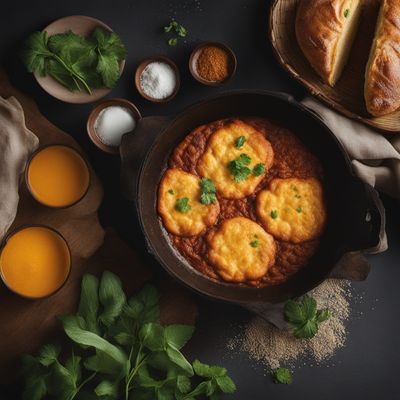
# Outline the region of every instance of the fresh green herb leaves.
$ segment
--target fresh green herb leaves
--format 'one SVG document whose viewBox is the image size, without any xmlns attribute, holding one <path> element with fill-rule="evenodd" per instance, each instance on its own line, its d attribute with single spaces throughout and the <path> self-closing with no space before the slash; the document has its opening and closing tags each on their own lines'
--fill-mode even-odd
<svg viewBox="0 0 400 400">
<path fill-rule="evenodd" d="M 230 161 L 227 166 L 229 171 L 232 175 L 235 181 L 237 182 L 241 182 L 247 179 L 251 172 L 250 168 L 247 168 L 251 161 L 251 158 L 246 154 L 242 153 L 239 157 L 234 160 Z"/>
<path fill-rule="evenodd" d="M 350 9 L 346 9 L 344 12 L 344 17 L 347 18 L 348 18 L 348 17 L 350 13 Z"/>
<path fill-rule="evenodd" d="M 319 324 L 329 319 L 330 315 L 329 310 L 317 310 L 317 304 L 314 298 L 306 295 L 299 301 L 291 300 L 287 301 L 284 307 L 284 315 L 286 320 L 293 330 L 294 336 L 298 338 L 311 338 L 315 336 L 318 331 Z"/>
<path fill-rule="evenodd" d="M 281 384 L 285 384 L 287 385 L 292 383 L 293 379 L 291 371 L 286 368 L 277 368 L 272 371 L 272 377 L 274 382 L 277 383 Z"/>
<path fill-rule="evenodd" d="M 258 239 L 254 239 L 254 240 L 250 242 L 250 246 L 254 248 L 255 248 L 259 247 L 260 243 Z"/>
<path fill-rule="evenodd" d="M 240 136 L 236 139 L 235 144 L 235 146 L 238 150 L 239 149 L 243 146 L 246 141 L 247 140 L 245 136 Z"/>
<path fill-rule="evenodd" d="M 170 38 L 168 41 L 168 45 L 171 46 L 176 46 L 178 42 L 178 38 Z"/>
<path fill-rule="evenodd" d="M 73 349 L 69 357 L 60 347 L 51 344 L 43 346 L 36 358 L 30 355 L 24 356 L 22 372 L 25 379 L 23 399 L 30 400 L 41 400 L 47 397 L 66 400 L 81 399 L 165 399 L 192 400 L 200 398 L 217 399 L 221 393 L 234 393 L 235 387 L 225 368 L 203 364 L 197 360 L 191 364 L 180 351 L 190 339 L 194 330 L 194 326 L 182 325 L 170 325 L 164 326 L 159 323 L 158 292 L 153 286 L 147 285 L 138 293 L 127 301 L 118 276 L 105 271 L 100 281 L 92 275 L 85 275 L 82 281 L 81 296 L 77 314 L 61 317 L 65 333 L 72 340 L 68 347 Z"/>
<path fill-rule="evenodd" d="M 277 219 L 278 217 L 278 211 L 274 209 L 275 210 L 271 210 L 270 215 L 271 218 L 273 219 Z"/>
<path fill-rule="evenodd" d="M 173 33 L 178 36 L 168 39 L 167 43 L 171 46 L 176 46 L 178 42 L 178 38 L 179 37 L 183 37 L 182 38 L 186 37 L 188 32 L 186 28 L 175 20 L 173 20 L 166 26 L 164 26 L 164 32 L 167 33 Z"/>
<path fill-rule="evenodd" d="M 217 199 L 216 196 L 216 189 L 214 184 L 212 180 L 208 178 L 202 178 L 200 182 L 200 201 L 202 204 L 209 205 L 215 203 Z"/>
<path fill-rule="evenodd" d="M 61 84 L 71 91 L 80 91 L 84 90 L 91 94 L 92 90 L 101 87 L 114 88 L 120 76 L 119 64 L 126 56 L 126 51 L 119 36 L 113 32 L 107 32 L 101 28 L 95 28 L 90 37 L 85 38 L 70 31 L 48 37 L 47 31 L 35 32 L 26 39 L 21 53 L 21 57 L 28 71 L 43 76 L 50 75 Z"/>
<path fill-rule="evenodd" d="M 263 163 L 259 163 L 255 165 L 252 172 L 253 172 L 253 175 L 258 176 L 260 176 L 264 174 L 265 172 L 265 165 Z"/>
<path fill-rule="evenodd" d="M 191 210 L 191 207 L 189 203 L 189 199 L 188 197 L 185 197 L 177 199 L 175 206 L 175 209 L 180 212 L 182 213 L 186 213 Z"/>
</svg>

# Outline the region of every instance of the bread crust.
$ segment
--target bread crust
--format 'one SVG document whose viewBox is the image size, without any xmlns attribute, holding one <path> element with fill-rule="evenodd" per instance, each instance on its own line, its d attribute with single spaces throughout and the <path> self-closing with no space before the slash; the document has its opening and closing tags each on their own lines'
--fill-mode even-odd
<svg viewBox="0 0 400 400">
<path fill-rule="evenodd" d="M 321 78 L 330 85 L 334 85 L 333 77 L 336 58 L 337 47 L 345 25 L 348 20 L 345 15 L 347 9 L 354 10 L 358 4 L 358 0 L 300 0 L 297 12 L 295 26 L 297 41 L 303 53 L 311 65 Z"/>
<path fill-rule="evenodd" d="M 366 70 L 364 94 L 368 112 L 372 115 L 377 117 L 385 115 L 393 112 L 400 107 L 400 2 L 397 0 L 384 0 L 382 3 L 374 40 Z"/>
</svg>

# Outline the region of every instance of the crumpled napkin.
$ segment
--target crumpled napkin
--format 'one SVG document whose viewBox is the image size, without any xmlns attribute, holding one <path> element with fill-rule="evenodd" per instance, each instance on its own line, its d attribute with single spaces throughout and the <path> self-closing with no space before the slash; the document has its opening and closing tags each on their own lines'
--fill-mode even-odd
<svg viewBox="0 0 400 400">
<path fill-rule="evenodd" d="M 37 147 L 39 143 L 39 139 L 25 126 L 25 118 L 23 109 L 21 105 L 15 97 L 11 97 L 6 99 L 0 96 L 0 241 L 2 240 L 15 218 L 17 211 L 19 196 L 18 191 L 19 187 L 20 177 L 24 169 L 29 156 Z"/>
<path fill-rule="evenodd" d="M 324 122 L 336 136 L 344 147 L 351 158 L 354 171 L 358 177 L 378 190 L 396 198 L 400 198 L 400 134 L 391 134 L 387 137 L 367 126 L 343 116 L 329 108 L 313 98 L 307 96 L 301 103 L 319 115 Z"/>
</svg>

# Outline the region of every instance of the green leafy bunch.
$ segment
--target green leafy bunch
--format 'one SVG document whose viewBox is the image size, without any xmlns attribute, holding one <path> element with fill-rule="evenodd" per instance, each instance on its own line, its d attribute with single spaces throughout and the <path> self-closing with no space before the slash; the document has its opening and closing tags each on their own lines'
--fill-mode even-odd
<svg viewBox="0 0 400 400">
<path fill-rule="evenodd" d="M 49 37 L 46 31 L 33 32 L 26 40 L 21 52 L 21 57 L 28 71 L 41 76 L 50 75 L 61 84 L 71 91 L 80 91 L 84 90 L 91 94 L 93 89 L 103 87 L 114 88 L 120 76 L 119 64 L 126 56 L 126 51 L 119 36 L 113 32 L 107 32 L 101 28 L 95 28 L 90 36 L 86 38 L 69 31 L 65 33 L 53 35 Z"/>
<path fill-rule="evenodd" d="M 169 38 L 167 42 L 170 46 L 176 46 L 178 43 L 178 37 L 182 38 L 186 37 L 188 32 L 186 28 L 175 20 L 173 18 L 168 25 L 163 28 L 165 33 L 173 33 L 177 36 Z"/>
<path fill-rule="evenodd" d="M 285 303 L 284 310 L 284 315 L 286 320 L 292 328 L 294 336 L 298 338 L 306 338 L 308 339 L 313 337 L 317 334 L 320 324 L 330 318 L 330 311 L 327 309 L 321 310 L 317 310 L 317 304 L 315 299 L 308 295 L 306 295 L 299 301 L 290 300 Z"/>
<path fill-rule="evenodd" d="M 194 400 L 200 396 L 216 400 L 221 393 L 232 393 L 236 388 L 225 368 L 203 364 L 196 360 L 191 364 L 180 351 L 192 335 L 195 327 L 180 324 L 164 326 L 159 323 L 159 295 L 153 286 L 147 285 L 133 297 L 127 300 L 118 277 L 110 272 L 105 271 L 100 281 L 95 276 L 85 275 L 82 281 L 80 303 L 76 314 L 60 317 L 65 332 L 69 340 L 68 346 L 62 350 L 59 346 L 51 344 L 46 345 L 41 348 L 37 357 L 26 354 L 23 358 L 23 373 L 25 380 L 23 399 L 38 400 L 48 397 L 63 400 L 117 399 L 134 400 Z"/>
</svg>

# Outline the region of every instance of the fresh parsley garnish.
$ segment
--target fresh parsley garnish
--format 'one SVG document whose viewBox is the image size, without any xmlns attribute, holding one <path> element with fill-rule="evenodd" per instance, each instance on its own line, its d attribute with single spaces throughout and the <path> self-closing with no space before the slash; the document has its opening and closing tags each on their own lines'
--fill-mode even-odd
<svg viewBox="0 0 400 400">
<path fill-rule="evenodd" d="M 251 247 L 255 248 L 259 247 L 260 243 L 258 239 L 256 239 L 252 241 L 251 240 L 250 245 Z"/>
<path fill-rule="evenodd" d="M 180 212 L 185 213 L 191 210 L 191 207 L 189 203 L 189 199 L 188 197 L 185 197 L 177 199 L 175 206 L 175 209 Z"/>
<path fill-rule="evenodd" d="M 286 368 L 277 368 L 272 371 L 273 382 L 281 384 L 291 384 L 293 380 L 293 379 L 291 371 Z"/>
<path fill-rule="evenodd" d="M 174 195 L 174 193 L 173 189 L 169 189 L 168 192 L 169 194 Z"/>
<path fill-rule="evenodd" d="M 119 64 L 126 56 L 126 51 L 119 36 L 114 32 L 108 32 L 97 26 L 87 39 L 70 31 L 64 33 L 48 36 L 46 31 L 35 32 L 27 38 L 21 52 L 21 57 L 28 71 L 43 76 L 49 75 L 71 91 L 80 91 L 84 90 L 91 94 L 93 89 L 104 87 L 114 88 L 120 76 Z"/>
<path fill-rule="evenodd" d="M 212 180 L 208 178 L 202 178 L 200 181 L 200 201 L 202 204 L 209 205 L 215 203 L 217 199 L 216 196 L 216 189 L 214 184 Z"/>
<path fill-rule="evenodd" d="M 176 38 L 170 38 L 168 41 L 168 45 L 172 46 L 176 46 L 178 42 L 178 39 Z"/>
<path fill-rule="evenodd" d="M 347 18 L 348 18 L 349 14 L 350 14 L 350 10 L 348 9 L 347 8 L 344 12 L 344 17 Z"/>
<path fill-rule="evenodd" d="M 224 367 L 206 365 L 197 360 L 191 363 L 186 359 L 181 350 L 190 339 L 195 327 L 187 325 L 160 325 L 159 294 L 154 286 L 147 285 L 128 300 L 122 288 L 120 278 L 106 270 L 100 280 L 92 275 L 84 275 L 81 287 L 81 295 L 77 314 L 60 317 L 68 342 L 64 348 L 51 344 L 44 345 L 39 351 L 38 356 L 26 355 L 23 358 L 24 389 L 22 398 L 41 400 L 45 398 L 66 399 L 84 398 L 89 399 L 193 399 L 202 398 L 215 399 L 224 393 L 233 393 L 236 388 Z"/>
<path fill-rule="evenodd" d="M 264 174 L 265 172 L 265 165 L 263 163 L 259 163 L 255 165 L 253 169 L 253 175 L 256 176 L 260 176 Z"/>
<path fill-rule="evenodd" d="M 297 338 L 311 338 L 315 336 L 319 328 L 319 324 L 329 319 L 330 313 L 328 309 L 321 310 L 317 310 L 317 304 L 314 298 L 308 295 L 306 295 L 299 301 L 290 300 L 285 303 L 284 310 L 284 315 L 286 320 L 292 328 L 294 336 Z"/>
<path fill-rule="evenodd" d="M 270 215 L 270 216 L 272 219 L 276 219 L 278 216 L 278 211 L 276 210 L 271 210 Z"/>
<path fill-rule="evenodd" d="M 230 161 L 228 164 L 228 168 L 229 172 L 233 175 L 234 179 L 236 182 L 240 182 L 246 180 L 251 173 L 251 172 L 250 168 L 246 167 L 250 164 L 251 160 L 251 159 L 248 155 L 243 153 L 239 157 L 234 160 Z"/>
<path fill-rule="evenodd" d="M 299 213 L 302 213 L 302 209 L 303 208 L 299 207 L 295 210 Z"/>
<path fill-rule="evenodd" d="M 245 136 L 240 136 L 236 139 L 235 143 L 235 147 L 238 149 L 239 149 L 243 146 L 247 139 L 246 140 Z"/>
<path fill-rule="evenodd" d="M 172 33 L 172 32 L 178 36 L 179 37 L 186 37 L 188 32 L 186 28 L 175 20 L 173 20 L 166 26 L 164 26 L 164 32 L 168 33 Z M 178 42 L 178 38 L 177 37 L 173 37 L 168 40 L 168 44 L 171 46 L 176 46 Z"/>
</svg>

